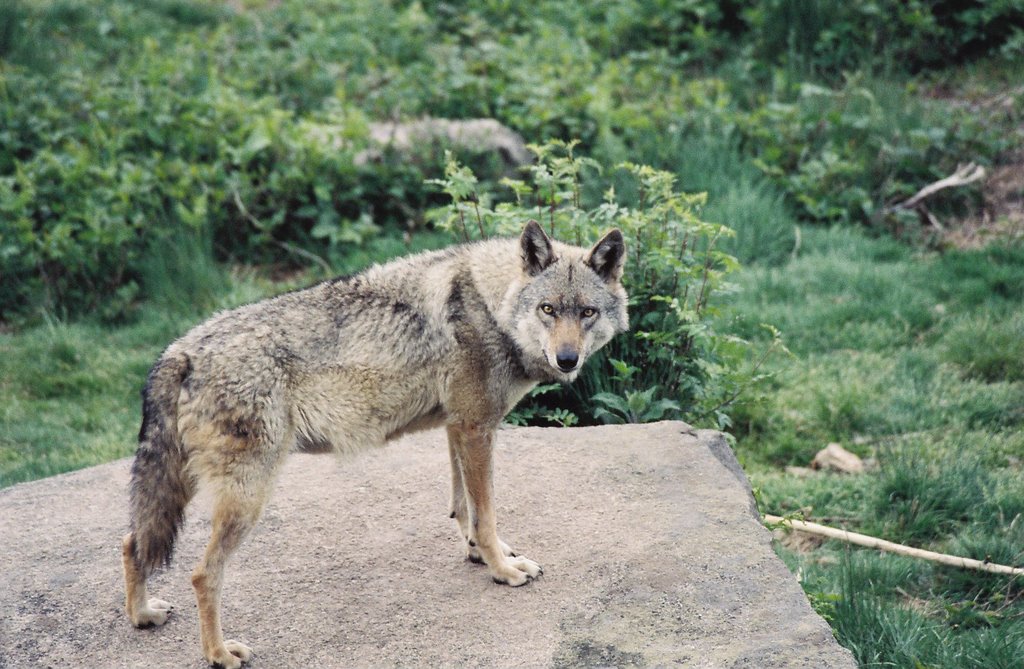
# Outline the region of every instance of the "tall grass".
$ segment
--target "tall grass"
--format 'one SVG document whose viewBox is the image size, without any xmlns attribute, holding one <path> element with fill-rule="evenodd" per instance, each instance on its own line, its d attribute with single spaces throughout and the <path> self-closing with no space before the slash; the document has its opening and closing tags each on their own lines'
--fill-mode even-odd
<svg viewBox="0 0 1024 669">
<path fill-rule="evenodd" d="M 162 238 L 154 238 L 147 249 L 140 280 L 143 295 L 157 308 L 173 313 L 192 314 L 201 314 L 209 311 L 228 290 L 229 282 L 225 269 L 215 261 L 211 234 L 206 230 L 179 230 L 175 233 Z"/>
<path fill-rule="evenodd" d="M 943 600 L 943 595 L 952 593 L 932 592 L 928 598 L 915 595 L 936 575 L 933 567 L 905 558 L 868 554 L 844 550 L 835 556 L 835 565 L 807 564 L 803 582 L 813 601 L 824 603 L 818 608 L 832 619 L 838 641 L 852 651 L 860 666 L 867 668 L 894 667 L 912 669 L 923 667 L 942 669 L 1008 669 L 1019 667 L 1024 647 L 1024 628 L 1002 613 L 987 611 L 970 600 Z"/>
<path fill-rule="evenodd" d="M 635 150 L 653 164 L 661 165 L 677 175 L 680 189 L 686 192 L 708 192 L 708 203 L 702 213 L 705 220 L 726 225 L 735 230 L 735 237 L 721 240 L 721 248 L 745 264 L 778 265 L 784 262 L 796 246 L 795 221 L 785 202 L 784 196 L 742 152 L 738 138 L 725 130 L 708 129 L 704 132 L 678 130 L 641 138 Z"/>
<path fill-rule="evenodd" d="M 133 447 L 131 436 L 137 428 L 141 384 L 152 361 L 175 329 L 171 321 L 163 317 L 154 317 L 129 328 L 115 329 L 94 324 L 64 324 L 52 322 L 18 334 L 0 334 L 0 487 L 55 474 L 127 455 Z"/>
<path fill-rule="evenodd" d="M 1012 382 L 1024 381 L 1024 312 L 1012 311 L 1007 314 L 987 315 L 981 319 L 964 318 L 954 322 L 943 336 L 943 360 L 958 366 L 966 377 L 991 382 L 1005 381 Z"/>
</svg>

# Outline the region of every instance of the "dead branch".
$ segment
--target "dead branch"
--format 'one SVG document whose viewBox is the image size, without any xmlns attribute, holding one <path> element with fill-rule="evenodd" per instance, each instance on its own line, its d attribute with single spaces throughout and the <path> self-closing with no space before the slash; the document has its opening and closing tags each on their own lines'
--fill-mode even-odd
<svg viewBox="0 0 1024 669">
<path fill-rule="evenodd" d="M 900 555 L 933 561 L 950 566 L 984 571 L 997 574 L 1024 575 L 1024 568 L 1012 567 L 915 548 L 865 535 L 829 527 L 809 522 L 792 519 L 786 519 L 765 513 L 765 521 L 769 523 L 777 523 L 799 531 L 826 537 L 865 547 L 891 552 Z"/>
<path fill-rule="evenodd" d="M 334 272 L 328 262 L 319 256 L 315 254 L 285 242 L 274 239 L 270 236 L 270 241 L 281 248 L 289 252 L 313 261 L 319 265 L 329 274 Z M 240 213 L 245 217 L 259 230 L 263 230 L 264 226 L 247 208 L 243 202 L 237 189 L 233 188 L 232 190 L 234 201 Z"/>
<path fill-rule="evenodd" d="M 892 210 L 903 209 L 913 209 L 925 199 L 944 189 L 970 184 L 985 177 L 986 173 L 985 169 L 973 162 L 963 165 L 959 165 L 954 173 L 922 188 L 914 195 L 908 199 L 891 207 Z"/>
</svg>

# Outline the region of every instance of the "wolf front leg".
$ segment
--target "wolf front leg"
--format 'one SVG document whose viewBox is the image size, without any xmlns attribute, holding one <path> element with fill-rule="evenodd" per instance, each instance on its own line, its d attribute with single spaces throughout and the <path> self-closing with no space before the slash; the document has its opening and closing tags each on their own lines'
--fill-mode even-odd
<svg viewBox="0 0 1024 669">
<path fill-rule="evenodd" d="M 469 545 L 471 561 L 475 557 L 486 563 L 494 581 L 514 586 L 523 585 L 543 572 L 540 565 L 524 557 L 512 555 L 512 551 L 497 536 L 495 511 L 493 501 L 493 449 L 495 437 L 494 427 L 456 421 L 447 426 L 453 473 L 452 511 Z"/>
<path fill-rule="evenodd" d="M 449 448 L 452 482 L 450 504 L 450 518 L 456 520 L 460 530 L 461 535 L 467 546 L 467 559 L 476 564 L 485 564 L 480 552 L 479 546 L 470 542 L 470 527 L 468 507 L 462 471 L 462 465 L 455 446 L 454 440 L 449 437 Z M 517 557 L 512 548 L 499 538 L 498 543 L 503 555 L 510 557 Z"/>
</svg>

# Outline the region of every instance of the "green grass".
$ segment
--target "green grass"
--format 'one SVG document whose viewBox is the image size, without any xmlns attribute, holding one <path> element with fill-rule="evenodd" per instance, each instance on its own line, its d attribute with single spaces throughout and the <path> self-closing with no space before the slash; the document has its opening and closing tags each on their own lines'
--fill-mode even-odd
<svg viewBox="0 0 1024 669">
<path fill-rule="evenodd" d="M 635 150 L 654 164 L 664 164 L 677 175 L 680 190 L 687 192 L 707 192 L 709 201 L 701 214 L 704 220 L 729 226 L 736 233 L 735 237 L 721 240 L 722 249 L 734 255 L 744 264 L 779 265 L 785 262 L 795 247 L 795 223 L 781 191 L 774 187 L 743 153 L 737 139 L 728 133 L 710 130 L 703 133 L 673 132 L 641 139 Z"/>
<path fill-rule="evenodd" d="M 751 267 L 739 277 L 742 285 L 727 315 L 741 332 L 757 337 L 756 323 L 772 322 L 783 332 L 794 357 L 772 361 L 775 377 L 759 403 L 742 407 L 735 417 L 738 454 L 758 492 L 762 510 L 777 514 L 799 512 L 813 520 L 928 549 L 1016 566 L 1024 565 L 1024 379 L 1021 372 L 1024 313 L 1024 247 L 994 248 L 978 251 L 925 252 L 885 239 L 874 239 L 855 229 L 802 229 L 799 253 L 783 266 Z M 852 650 L 862 667 L 1016 667 L 1024 655 L 1024 580 L 958 570 L 828 542 L 810 553 L 778 548 L 793 570 L 798 570 L 811 602 L 831 621 L 840 642 Z M 876 465 L 857 477 L 817 472 L 804 477 L 784 473 L 784 465 L 805 466 L 828 442 L 838 442 Z"/>
<path fill-rule="evenodd" d="M 132 436 L 139 419 L 139 394 L 146 372 L 161 349 L 175 334 L 177 323 L 154 314 L 140 325 L 117 329 L 87 324 L 49 324 L 16 334 L 0 334 L 0 487 L 47 476 L 110 460 L 131 453 L 134 447 Z"/>
</svg>

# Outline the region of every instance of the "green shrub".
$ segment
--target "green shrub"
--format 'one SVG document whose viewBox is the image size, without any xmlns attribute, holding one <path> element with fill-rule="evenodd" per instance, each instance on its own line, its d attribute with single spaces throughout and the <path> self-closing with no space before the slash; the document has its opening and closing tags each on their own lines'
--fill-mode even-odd
<svg viewBox="0 0 1024 669">
<path fill-rule="evenodd" d="M 815 72 L 756 67 L 741 44 L 768 31 L 757 12 L 785 12 L 784 3 L 659 2 L 537 3 L 529 8 L 494 2 L 380 4 L 369 0 L 339 4 L 337 0 L 274 3 L 238 12 L 200 0 L 46 0 L 4 4 L 0 46 L 0 172 L 0 319 L 8 321 L 47 309 L 64 317 L 92 311 L 109 298 L 126 305 L 146 296 L 141 264 L 152 241 L 198 229 L 210 237 L 217 260 L 329 265 L 369 239 L 380 225 L 418 223 L 423 209 L 438 202 L 422 183 L 444 168 L 439 155 L 409 161 L 397 156 L 356 168 L 351 159 L 364 145 L 369 119 L 493 116 L 532 139 L 576 137 L 607 165 L 630 160 L 677 172 L 685 190 L 707 190 L 712 197 L 700 217 L 732 227 L 738 235 L 720 239 L 718 248 L 747 261 L 780 263 L 796 246 L 786 210 L 820 222 L 878 222 L 906 234 L 908 221 L 878 215 L 887 205 L 939 177 L 966 156 L 984 161 L 1009 142 L 1007 133 L 986 132 L 973 110 L 936 103 L 908 105 L 905 87 L 853 75 L 834 88 L 806 83 Z M 961 16 L 935 16 L 943 30 L 947 19 L 988 29 L 1014 13 L 998 3 Z M 971 207 L 973 189 L 961 189 L 935 199 L 939 213 Z M 847 22 L 861 30 L 861 10 L 841 7 Z M 830 28 L 820 15 L 806 38 L 816 40 Z"/>
<path fill-rule="evenodd" d="M 66 318 L 102 310 L 106 319 L 121 320 L 155 281 L 146 278 L 148 248 L 195 234 L 210 240 L 215 259 L 328 266 L 371 238 L 381 225 L 414 226 L 433 196 L 423 188 L 426 175 L 439 175 L 443 165 L 441 153 L 426 146 L 413 157 L 387 154 L 380 160 L 356 166 L 352 157 L 367 145 L 367 111 L 388 118 L 397 104 L 411 114 L 488 112 L 460 105 L 479 98 L 478 91 L 466 91 L 454 106 L 433 108 L 432 98 L 417 99 L 418 92 L 451 91 L 453 87 L 423 85 L 433 80 L 432 29 L 418 6 L 384 11 L 378 3 L 365 2 L 340 13 L 334 3 L 286 3 L 267 12 L 266 23 L 249 12 L 236 16 L 202 2 L 179 0 L 86 3 L 62 1 L 30 8 L 20 5 L 5 10 L 36 38 L 8 38 L 0 76 L 0 247 L 0 321 L 19 320 L 46 310 Z M 20 43 L 36 40 L 66 43 L 66 57 L 37 68 L 12 57 Z M 402 75 L 379 91 L 381 106 L 365 97 L 382 68 Z"/>
<path fill-rule="evenodd" d="M 64 63 L 73 63 L 84 70 L 115 68 L 121 63 L 130 61 L 145 40 L 156 41 L 165 45 L 172 43 L 177 36 L 195 29 L 217 26 L 231 15 L 230 10 L 221 3 L 198 0 L 141 0 L 134 2 L 115 0 L 7 0 L 0 8 L 0 59 L 42 73 L 58 72 Z"/>
<path fill-rule="evenodd" d="M 855 73 L 833 88 L 795 79 L 781 85 L 775 100 L 735 115 L 745 147 L 769 176 L 789 195 L 802 218 L 815 222 L 872 223 L 913 239 L 918 236 L 916 216 L 906 220 L 887 217 L 885 206 L 908 198 L 923 186 L 946 176 L 960 163 L 997 153 L 1012 145 L 1012 137 L 1000 134 L 976 112 L 949 106 L 947 102 L 918 99 L 903 85 L 887 80 L 874 80 Z M 966 211 L 977 190 L 956 189 L 928 202 L 940 214 Z"/>
<path fill-rule="evenodd" d="M 0 319 L 41 308 L 67 316 L 97 309 L 100 304 L 139 285 L 146 289 L 146 253 L 152 245 L 196 235 L 210 239 L 217 259 L 284 260 L 303 265 L 312 257 L 308 248 L 323 256 L 342 246 L 357 245 L 377 228 L 366 220 L 372 210 L 378 222 L 406 219 L 423 191 L 421 166 L 390 161 L 356 167 L 352 155 L 365 145 L 366 123 L 359 111 L 338 106 L 301 118 L 276 106 L 272 99 L 246 97 L 211 74 L 198 40 L 180 43 L 170 55 L 151 42 L 123 72 L 101 78 L 67 77 L 54 81 L 23 70 L 3 74 L 6 93 L 16 102 L 5 108 L 13 122 L 2 131 L 7 142 L 0 152 L 0 216 L 0 269 L 6 288 L 0 296 Z"/>
<path fill-rule="evenodd" d="M 545 386 L 533 398 L 549 410 L 527 409 L 530 417 L 547 415 L 554 422 L 566 423 L 565 414 L 552 414 L 551 406 L 568 406 L 581 420 L 613 422 L 649 421 L 682 416 L 699 423 L 727 427 L 729 407 L 763 377 L 759 369 L 769 351 L 780 346 L 777 332 L 764 351 L 755 351 L 746 341 L 715 330 L 712 319 L 720 295 L 729 289 L 727 277 L 739 267 L 734 258 L 718 249 L 719 240 L 733 233 L 723 225 L 705 223 L 699 216 L 706 196 L 677 193 L 673 174 L 626 162 L 610 170 L 591 159 L 574 156 L 575 142 L 554 141 L 531 148 L 538 156 L 525 181 L 505 180 L 516 200 L 496 203 L 492 194 L 481 192 L 474 174 L 450 159 L 444 179 L 436 181 L 454 202 L 432 213 L 437 223 L 466 239 L 483 236 L 518 234 L 527 219 L 536 218 L 557 238 L 577 244 L 593 243 L 602 232 L 616 226 L 626 235 L 629 257 L 624 282 L 630 294 L 631 333 L 615 338 L 585 369 L 576 383 L 557 392 Z M 604 193 L 600 200 L 589 202 L 587 193 Z"/>
</svg>

